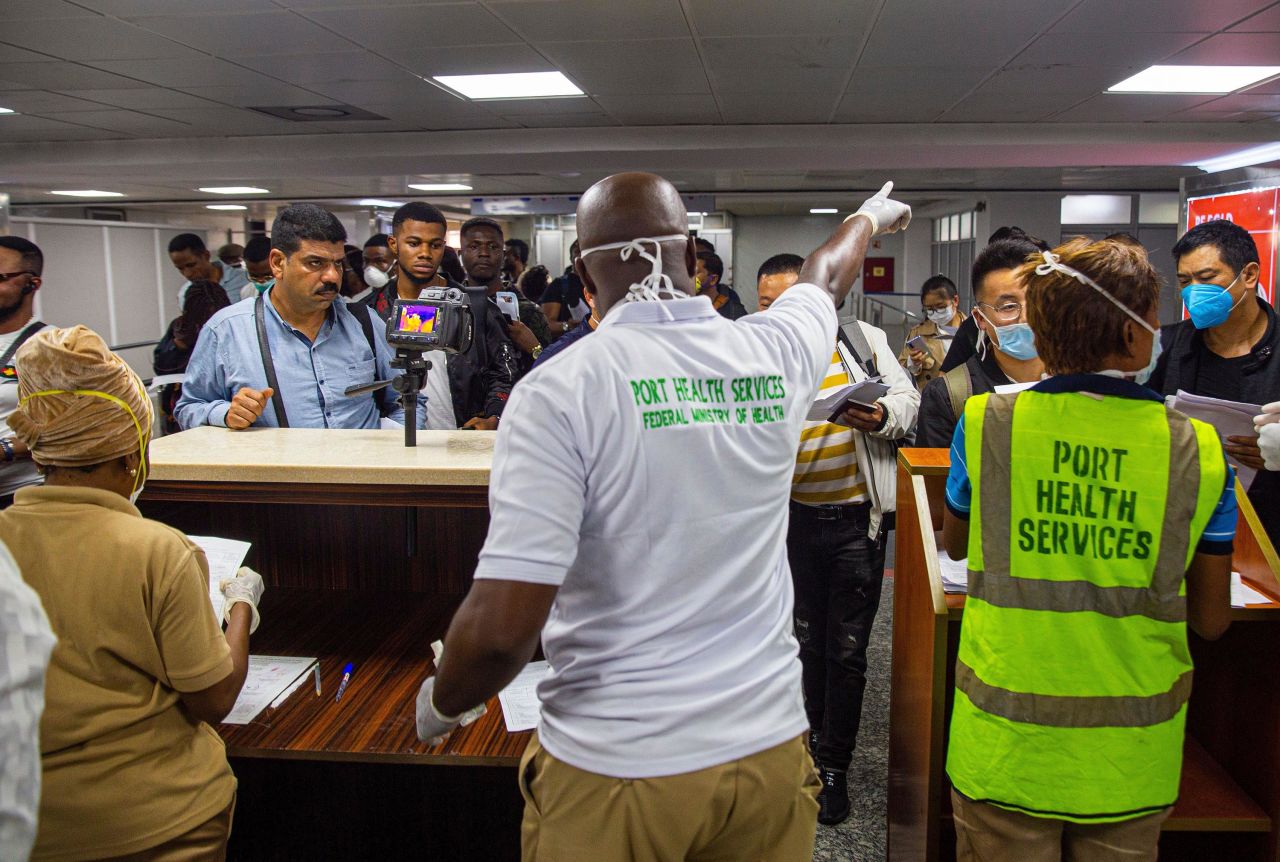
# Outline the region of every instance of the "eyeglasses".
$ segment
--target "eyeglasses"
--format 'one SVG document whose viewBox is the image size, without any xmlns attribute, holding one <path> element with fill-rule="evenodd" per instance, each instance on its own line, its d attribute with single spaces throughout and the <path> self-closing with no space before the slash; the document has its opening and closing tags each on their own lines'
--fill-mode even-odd
<svg viewBox="0 0 1280 862">
<path fill-rule="evenodd" d="M 0 273 L 0 283 L 4 283 L 21 275 L 28 275 L 36 278 L 39 275 L 33 271 L 26 270 L 7 273 Z"/>
<path fill-rule="evenodd" d="M 1024 307 L 1024 303 L 1013 301 L 1008 301 L 996 306 L 985 303 L 979 302 L 978 305 L 989 309 L 993 312 L 992 316 L 1002 321 L 1013 321 L 1018 319 L 1021 315 Z"/>
<path fill-rule="evenodd" d="M 500 244 L 495 242 L 489 242 L 471 241 L 465 246 L 466 250 L 473 253 L 485 250 L 495 253 L 502 251 L 504 247 Z"/>
<path fill-rule="evenodd" d="M 304 257 L 300 262 L 303 268 L 309 272 L 314 273 L 321 273 L 332 267 L 341 275 L 346 272 L 345 258 L 332 259 L 320 257 Z"/>
</svg>

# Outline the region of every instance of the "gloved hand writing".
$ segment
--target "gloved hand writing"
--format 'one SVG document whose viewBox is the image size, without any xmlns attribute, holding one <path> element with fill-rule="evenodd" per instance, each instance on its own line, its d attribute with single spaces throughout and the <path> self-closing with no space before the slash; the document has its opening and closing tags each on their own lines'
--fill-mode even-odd
<svg viewBox="0 0 1280 862">
<path fill-rule="evenodd" d="M 440 745 L 456 727 L 469 725 L 485 714 L 486 708 L 484 704 L 453 717 L 442 715 L 433 703 L 433 694 L 436 677 L 432 676 L 425 680 L 421 686 L 416 701 L 416 726 L 419 739 L 433 746 Z"/>
<path fill-rule="evenodd" d="M 235 578 L 221 581 L 220 588 L 225 597 L 224 610 L 224 620 L 229 622 L 231 609 L 236 602 L 244 602 L 250 606 L 252 614 L 250 635 L 256 630 L 260 622 L 258 606 L 266 587 L 261 576 L 248 567 L 240 567 Z"/>
<path fill-rule="evenodd" d="M 911 207 L 888 197 L 893 188 L 893 181 L 888 181 L 878 193 L 863 203 L 861 207 L 845 221 L 861 215 L 871 222 L 874 235 L 889 234 L 906 228 L 911 220 Z"/>
</svg>

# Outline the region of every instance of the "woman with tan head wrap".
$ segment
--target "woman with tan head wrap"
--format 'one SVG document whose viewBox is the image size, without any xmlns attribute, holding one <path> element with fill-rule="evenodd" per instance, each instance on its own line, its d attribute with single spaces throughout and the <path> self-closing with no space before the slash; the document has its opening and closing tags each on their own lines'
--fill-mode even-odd
<svg viewBox="0 0 1280 862">
<path fill-rule="evenodd" d="M 20 489 L 12 507 L 0 513 L 0 539 L 11 547 L 24 579 L 40 597 L 57 639 L 50 663 L 40 737 L 44 783 L 33 859 L 82 860 L 124 856 L 150 860 L 224 860 L 236 787 L 221 740 L 212 727 L 232 709 L 246 675 L 250 632 L 256 627 L 263 580 L 248 569 L 224 585 L 226 635 L 208 602 L 208 564 L 202 551 L 177 530 L 142 517 L 133 503 L 145 483 L 153 415 L 138 375 L 90 329 L 78 327 L 42 330 L 18 351 L 19 405 L 9 424 L 46 476 L 45 486 Z"/>
</svg>

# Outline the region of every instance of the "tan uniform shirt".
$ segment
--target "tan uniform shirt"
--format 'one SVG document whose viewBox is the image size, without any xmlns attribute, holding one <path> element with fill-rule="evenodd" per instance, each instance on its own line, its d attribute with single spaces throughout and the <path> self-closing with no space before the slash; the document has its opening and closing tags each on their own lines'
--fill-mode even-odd
<svg viewBox="0 0 1280 862">
<path fill-rule="evenodd" d="M 46 486 L 19 490 L 14 505 L 0 514 L 0 540 L 9 545 L 25 580 L 40 597 L 57 639 L 49 665 L 41 739 L 44 784 L 33 860 L 65 860 L 107 857 L 141 851 L 180 835 L 221 812 L 230 803 L 236 786 L 220 737 L 210 726 L 191 717 L 181 706 L 178 692 L 204 690 L 232 673 L 230 651 L 208 600 L 208 569 L 204 554 L 177 530 L 146 519 L 122 496 L 101 490 Z"/>
</svg>

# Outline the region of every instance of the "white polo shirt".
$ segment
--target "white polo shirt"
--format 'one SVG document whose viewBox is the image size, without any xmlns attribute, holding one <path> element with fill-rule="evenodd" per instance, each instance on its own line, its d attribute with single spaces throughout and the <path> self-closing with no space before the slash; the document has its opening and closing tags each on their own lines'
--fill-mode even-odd
<svg viewBox="0 0 1280 862">
<path fill-rule="evenodd" d="M 551 672 L 538 689 L 542 704 L 539 738 L 551 755 L 583 770 L 624 779 L 672 775 L 730 762 L 780 744 L 806 730 L 798 647 L 792 631 L 792 588 L 785 548 L 791 483 L 801 428 L 830 359 L 838 319 L 828 293 L 804 283 L 785 292 L 768 311 L 732 322 L 721 317 L 706 297 L 624 304 L 612 309 L 595 334 L 539 366 L 515 388 L 498 431 L 490 488 L 491 523 L 475 576 L 560 586 L 542 637 Z"/>
</svg>

